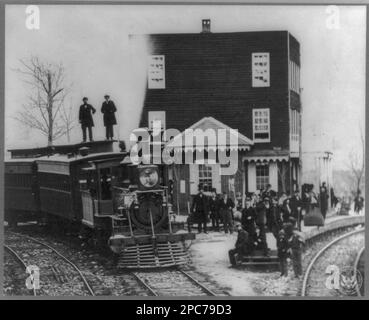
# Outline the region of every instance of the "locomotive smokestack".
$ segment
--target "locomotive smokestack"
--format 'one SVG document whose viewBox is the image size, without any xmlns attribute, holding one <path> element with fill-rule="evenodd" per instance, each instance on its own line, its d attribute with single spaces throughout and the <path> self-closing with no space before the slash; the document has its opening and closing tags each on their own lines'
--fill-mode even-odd
<svg viewBox="0 0 369 320">
<path fill-rule="evenodd" d="M 202 33 L 208 33 L 212 32 L 210 30 L 211 20 L 209 19 L 202 19 Z"/>
</svg>

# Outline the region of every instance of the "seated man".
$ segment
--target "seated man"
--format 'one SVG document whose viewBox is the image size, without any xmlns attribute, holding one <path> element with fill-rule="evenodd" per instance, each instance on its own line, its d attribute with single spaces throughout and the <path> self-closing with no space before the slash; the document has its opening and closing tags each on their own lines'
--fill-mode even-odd
<svg viewBox="0 0 369 320">
<path fill-rule="evenodd" d="M 233 249 L 229 250 L 229 258 L 232 265 L 233 266 L 237 265 L 237 260 L 241 260 L 239 259 L 244 255 L 248 255 L 250 251 L 250 240 L 249 235 L 246 231 L 242 229 L 241 223 L 237 223 L 236 226 L 236 230 L 238 231 L 238 235 L 237 240 L 235 245 L 235 249 Z"/>
</svg>

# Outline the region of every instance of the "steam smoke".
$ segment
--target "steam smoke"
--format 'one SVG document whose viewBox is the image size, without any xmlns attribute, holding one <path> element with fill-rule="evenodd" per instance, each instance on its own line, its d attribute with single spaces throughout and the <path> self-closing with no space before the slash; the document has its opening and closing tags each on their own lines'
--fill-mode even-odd
<svg viewBox="0 0 369 320">
<path fill-rule="evenodd" d="M 147 74 L 148 56 L 150 55 L 151 49 L 150 42 L 147 36 L 141 35 L 137 36 L 129 36 L 127 44 L 128 51 L 127 49 L 125 62 L 126 67 L 124 71 L 124 85 L 122 89 L 124 97 L 124 112 L 120 113 L 118 120 L 120 124 L 119 129 L 119 137 L 128 143 L 129 135 L 133 129 L 138 128 L 139 123 L 143 108 L 147 83 Z"/>
</svg>

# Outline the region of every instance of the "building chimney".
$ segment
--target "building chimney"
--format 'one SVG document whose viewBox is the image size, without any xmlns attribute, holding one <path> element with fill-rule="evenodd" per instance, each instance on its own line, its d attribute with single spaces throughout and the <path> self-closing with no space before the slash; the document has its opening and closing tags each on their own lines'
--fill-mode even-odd
<svg viewBox="0 0 369 320">
<path fill-rule="evenodd" d="M 210 23 L 211 23 L 210 19 L 202 19 L 202 33 L 210 33 Z"/>
</svg>

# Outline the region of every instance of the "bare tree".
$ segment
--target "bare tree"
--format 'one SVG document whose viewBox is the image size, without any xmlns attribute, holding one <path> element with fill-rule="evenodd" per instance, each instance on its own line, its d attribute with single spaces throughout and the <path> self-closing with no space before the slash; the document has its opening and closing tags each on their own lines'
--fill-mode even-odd
<svg viewBox="0 0 369 320">
<path fill-rule="evenodd" d="M 349 154 L 349 160 L 348 167 L 352 174 L 352 178 L 354 187 L 355 188 L 355 192 L 359 191 L 364 180 L 365 172 L 365 142 L 363 134 L 361 127 L 360 128 L 360 138 L 361 146 L 360 150 L 352 150 Z"/>
<path fill-rule="evenodd" d="M 43 62 L 37 57 L 31 57 L 28 61 L 20 60 L 21 68 L 15 70 L 24 77 L 24 82 L 30 86 L 31 90 L 27 103 L 24 104 L 21 111 L 19 111 L 15 119 L 32 129 L 39 130 L 43 135 L 47 136 L 49 146 L 53 144 L 53 141 L 65 134 L 67 129 L 61 112 L 67 92 L 64 82 L 65 70 L 62 64 L 54 64 Z"/>
<path fill-rule="evenodd" d="M 75 127 L 76 123 L 75 118 L 75 114 L 73 111 L 72 100 L 69 105 L 69 107 L 67 107 L 63 104 L 61 108 L 61 115 L 60 113 L 61 122 L 64 124 L 65 128 L 65 132 L 67 136 L 67 140 L 69 144 L 70 142 L 70 134 L 71 130 Z"/>
</svg>

